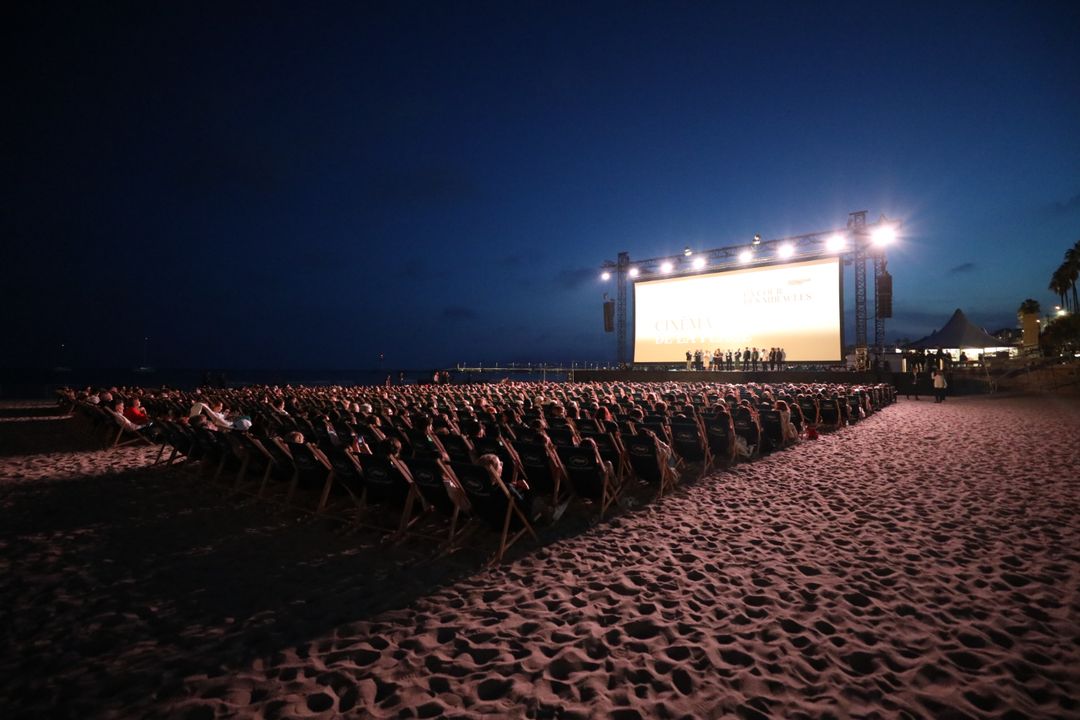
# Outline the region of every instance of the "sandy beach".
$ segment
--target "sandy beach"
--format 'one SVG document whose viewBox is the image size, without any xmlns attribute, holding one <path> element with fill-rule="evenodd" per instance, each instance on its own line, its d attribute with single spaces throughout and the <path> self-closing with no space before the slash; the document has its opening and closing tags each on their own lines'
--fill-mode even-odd
<svg viewBox="0 0 1080 720">
<path fill-rule="evenodd" d="M 523 543 L 502 566 L 483 568 L 476 552 L 437 558 L 421 541 L 384 549 L 376 537 L 226 492 L 182 468 L 151 467 L 156 448 L 96 449 L 82 428 L 33 404 L 5 405 L 0 420 L 0 701 L 4 718 L 417 718 L 1055 718 L 1080 717 L 1080 402 L 1049 397 L 982 396 L 900 402 L 849 428 L 684 485 L 671 498 L 624 512 L 595 526 L 571 516 L 539 545 Z"/>
</svg>

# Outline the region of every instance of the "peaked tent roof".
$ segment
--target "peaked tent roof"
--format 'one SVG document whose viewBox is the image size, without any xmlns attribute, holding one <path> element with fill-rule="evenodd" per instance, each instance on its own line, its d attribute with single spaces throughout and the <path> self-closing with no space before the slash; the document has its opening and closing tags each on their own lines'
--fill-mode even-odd
<svg viewBox="0 0 1080 720">
<path fill-rule="evenodd" d="M 982 329 L 970 322 L 960 309 L 956 309 L 949 321 L 939 330 L 921 339 L 909 344 L 908 348 L 979 348 L 1002 347 L 1002 341 L 992 336 Z"/>
</svg>

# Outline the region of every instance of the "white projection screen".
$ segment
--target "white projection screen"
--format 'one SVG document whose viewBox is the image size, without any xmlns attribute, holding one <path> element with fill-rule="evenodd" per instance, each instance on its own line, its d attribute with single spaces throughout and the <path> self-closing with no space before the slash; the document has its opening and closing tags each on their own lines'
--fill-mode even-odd
<svg viewBox="0 0 1080 720">
<path fill-rule="evenodd" d="M 842 360 L 841 278 L 843 273 L 838 257 L 665 279 L 640 281 L 634 284 L 634 363 L 684 362 L 686 352 L 754 348 L 784 347 L 787 362 L 833 362 Z"/>
</svg>

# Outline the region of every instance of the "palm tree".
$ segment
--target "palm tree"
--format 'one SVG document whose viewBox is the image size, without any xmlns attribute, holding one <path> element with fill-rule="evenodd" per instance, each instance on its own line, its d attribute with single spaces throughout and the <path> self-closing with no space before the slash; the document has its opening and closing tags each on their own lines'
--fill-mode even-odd
<svg viewBox="0 0 1080 720">
<path fill-rule="evenodd" d="M 1037 300 L 1030 298 L 1023 301 L 1019 307 L 1017 312 L 1019 316 L 1030 314 L 1038 315 L 1041 311 L 1040 303 Z"/>
<path fill-rule="evenodd" d="M 1069 282 L 1065 276 L 1065 265 L 1063 264 L 1053 273 L 1048 289 L 1058 295 L 1062 306 L 1068 308 L 1068 296 Z"/>
<path fill-rule="evenodd" d="M 1080 312 L 1080 303 L 1077 296 L 1077 282 L 1080 277 L 1080 240 L 1078 240 L 1073 247 L 1066 250 L 1064 260 L 1063 268 L 1065 280 L 1068 280 L 1071 291 L 1072 299 L 1072 308 L 1073 312 Z"/>
</svg>

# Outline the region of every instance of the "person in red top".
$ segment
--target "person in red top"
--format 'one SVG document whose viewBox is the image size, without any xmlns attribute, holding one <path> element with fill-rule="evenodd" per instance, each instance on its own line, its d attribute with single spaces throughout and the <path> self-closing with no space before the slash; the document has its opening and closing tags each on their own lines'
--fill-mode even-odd
<svg viewBox="0 0 1080 720">
<path fill-rule="evenodd" d="M 146 425 L 150 420 L 145 410 L 141 405 L 139 398 L 133 398 L 130 403 L 124 409 L 123 414 L 128 420 L 137 425 Z"/>
</svg>

